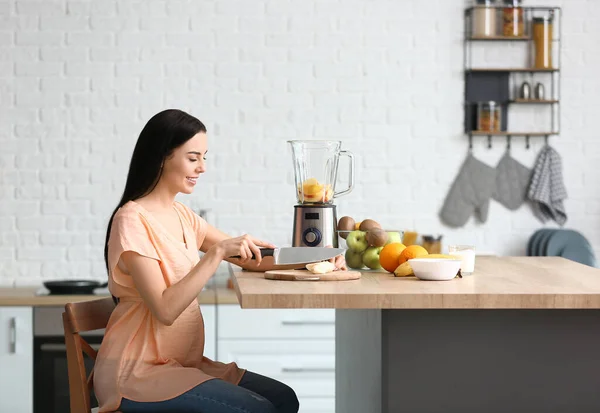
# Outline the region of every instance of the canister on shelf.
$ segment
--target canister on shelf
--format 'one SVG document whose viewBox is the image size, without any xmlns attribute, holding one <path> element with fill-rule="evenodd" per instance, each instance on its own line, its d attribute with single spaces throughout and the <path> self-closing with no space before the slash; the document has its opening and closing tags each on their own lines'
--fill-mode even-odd
<svg viewBox="0 0 600 413">
<path fill-rule="evenodd" d="M 473 8 L 472 19 L 472 35 L 475 37 L 492 37 L 497 35 L 496 20 L 497 22 L 497 10 L 494 6 L 495 0 L 476 0 L 476 4 Z"/>
<path fill-rule="evenodd" d="M 535 98 L 538 100 L 544 100 L 545 98 L 545 90 L 544 85 L 540 82 L 538 82 L 535 87 Z"/>
<path fill-rule="evenodd" d="M 442 239 L 442 235 L 439 235 L 436 237 L 432 235 L 422 235 L 422 246 L 427 250 L 429 254 L 440 254 L 442 250 L 442 245 L 441 241 Z"/>
<path fill-rule="evenodd" d="M 498 102 L 492 101 L 486 102 L 480 102 L 477 104 L 478 108 L 477 125 L 477 131 L 483 131 L 496 132 L 500 131 L 501 119 L 501 107 Z"/>
<path fill-rule="evenodd" d="M 534 17 L 532 26 L 533 34 L 533 39 L 535 51 L 534 62 L 534 68 L 541 69 L 545 69 L 552 68 L 552 52 L 553 30 L 553 14 L 551 11 L 548 15 L 541 17 Z"/>
<path fill-rule="evenodd" d="M 516 37 L 524 35 L 524 16 L 523 9 L 520 5 L 522 0 L 504 0 L 505 5 L 502 11 L 503 20 L 503 35 L 506 36 Z"/>
<path fill-rule="evenodd" d="M 531 98 L 531 88 L 530 84 L 526 81 L 524 81 L 521 86 L 520 89 L 519 98 L 527 100 Z"/>
</svg>

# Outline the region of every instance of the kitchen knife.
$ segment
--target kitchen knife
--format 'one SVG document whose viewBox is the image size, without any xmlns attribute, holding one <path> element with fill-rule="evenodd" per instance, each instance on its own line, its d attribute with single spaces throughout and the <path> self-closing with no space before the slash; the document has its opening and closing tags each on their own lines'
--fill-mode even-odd
<svg viewBox="0 0 600 413">
<path fill-rule="evenodd" d="M 267 256 L 273 256 L 275 265 L 296 264 L 318 262 L 328 260 L 337 256 L 338 255 L 345 253 L 345 249 L 324 247 L 283 247 L 281 248 L 261 248 L 261 255 L 263 258 Z M 239 256 L 234 256 L 230 258 L 242 258 Z M 255 258 L 254 253 L 252 258 Z"/>
</svg>

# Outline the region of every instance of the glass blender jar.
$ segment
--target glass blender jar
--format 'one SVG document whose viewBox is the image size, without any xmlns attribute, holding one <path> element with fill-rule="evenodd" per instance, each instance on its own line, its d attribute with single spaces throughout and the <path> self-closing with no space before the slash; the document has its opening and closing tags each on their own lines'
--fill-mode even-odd
<svg viewBox="0 0 600 413">
<path fill-rule="evenodd" d="M 293 246 L 325 247 L 329 245 L 333 247 L 338 247 L 336 207 L 333 202 L 334 198 L 350 193 L 354 186 L 354 158 L 351 152 L 341 150 L 341 141 L 317 140 L 293 140 L 288 142 L 291 146 L 295 180 L 295 186 L 297 201 L 294 212 Z M 336 191 L 336 185 L 339 160 L 340 156 L 345 156 L 349 158 L 349 182 L 348 187 L 340 191 Z"/>
</svg>

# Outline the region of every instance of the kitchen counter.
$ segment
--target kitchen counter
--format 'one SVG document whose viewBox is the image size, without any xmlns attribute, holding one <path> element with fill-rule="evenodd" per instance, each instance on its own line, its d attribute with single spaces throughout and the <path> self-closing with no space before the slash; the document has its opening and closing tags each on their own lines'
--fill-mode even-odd
<svg viewBox="0 0 600 413">
<path fill-rule="evenodd" d="M 284 282 L 264 279 L 263 274 L 241 271 L 234 272 L 234 287 L 242 308 L 316 308 L 445 309 L 509 308 L 522 309 L 567 308 L 600 309 L 600 269 L 590 267 L 559 257 L 500 257 L 482 256 L 477 258 L 475 275 L 442 282 L 426 282 L 413 277 L 399 278 L 385 272 L 364 271 L 360 280 L 336 282 Z"/>
<path fill-rule="evenodd" d="M 74 302 L 87 301 L 107 297 L 109 296 L 108 289 L 98 289 L 94 295 L 39 295 L 39 291 L 45 291 L 42 286 L 24 286 L 22 287 L 0 287 L 0 306 L 31 306 L 35 307 L 50 306 L 63 306 L 69 302 Z M 198 300 L 200 304 L 238 304 L 237 298 L 232 290 L 227 288 L 227 282 L 233 274 L 233 267 L 225 261 L 219 267 L 204 289 L 198 296 Z"/>
<path fill-rule="evenodd" d="M 364 271 L 360 280 L 330 282 L 265 280 L 262 273 L 235 271 L 234 286 L 242 308 L 336 308 L 336 413 L 426 412 L 499 413 L 508 411 L 519 413 L 550 411 L 600 412 L 600 394 L 597 390 L 597 373 L 600 369 L 600 269 L 589 267 L 558 257 L 477 257 L 474 275 L 447 281 L 421 281 L 415 278 L 395 278 L 388 273 Z"/>
<path fill-rule="evenodd" d="M 41 287 L 15 287 L 13 288 L 0 288 L 0 306 L 32 306 L 36 307 L 45 306 L 63 306 L 69 302 L 75 302 L 88 301 L 108 297 L 108 294 L 85 295 L 35 295 Z M 227 290 L 224 288 L 209 288 L 197 295 L 200 304 L 217 304 L 217 295 L 228 297 L 235 293 L 220 290 Z M 223 301 L 231 301 L 223 299 Z"/>
</svg>

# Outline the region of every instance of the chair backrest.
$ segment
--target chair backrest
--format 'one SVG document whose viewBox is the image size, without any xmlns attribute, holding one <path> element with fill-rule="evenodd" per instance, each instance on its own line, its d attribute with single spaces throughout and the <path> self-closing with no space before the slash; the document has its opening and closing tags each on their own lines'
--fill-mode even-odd
<svg viewBox="0 0 600 413">
<path fill-rule="evenodd" d="M 84 352 L 95 361 L 97 353 L 78 333 L 106 328 L 111 314 L 115 306 L 113 299 L 109 297 L 96 300 L 74 303 L 66 303 L 65 311 L 62 315 L 67 353 L 68 375 L 70 399 L 70 413 L 90 413 L 91 409 L 90 402 L 90 390 L 93 386 L 93 370 L 87 375 L 84 362 Z"/>
</svg>

